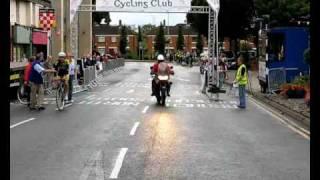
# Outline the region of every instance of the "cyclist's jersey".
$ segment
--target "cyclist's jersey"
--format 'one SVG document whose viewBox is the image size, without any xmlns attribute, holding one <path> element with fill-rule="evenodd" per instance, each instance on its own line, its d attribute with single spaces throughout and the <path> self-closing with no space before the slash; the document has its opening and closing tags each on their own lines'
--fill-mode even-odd
<svg viewBox="0 0 320 180">
<path fill-rule="evenodd" d="M 54 67 L 57 72 L 59 77 L 63 78 L 67 78 L 69 73 L 69 65 L 68 61 L 65 61 L 62 63 L 58 61 L 57 65 L 56 63 Z"/>
</svg>

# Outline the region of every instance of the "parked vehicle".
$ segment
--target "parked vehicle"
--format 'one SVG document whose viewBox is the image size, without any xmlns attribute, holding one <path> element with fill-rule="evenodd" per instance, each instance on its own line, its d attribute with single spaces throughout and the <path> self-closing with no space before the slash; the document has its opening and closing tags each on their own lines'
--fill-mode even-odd
<svg viewBox="0 0 320 180">
<path fill-rule="evenodd" d="M 279 86 L 283 83 L 289 83 L 294 80 L 295 77 L 301 74 L 308 74 L 309 69 L 308 65 L 304 61 L 304 52 L 309 46 L 309 32 L 307 28 L 295 27 L 280 27 L 267 30 L 263 30 L 259 32 L 259 73 L 258 77 L 261 88 L 261 91 L 265 93 L 271 86 Z M 285 77 L 285 82 L 280 81 L 280 77 Z M 273 74 L 271 77 L 271 72 Z"/>
</svg>

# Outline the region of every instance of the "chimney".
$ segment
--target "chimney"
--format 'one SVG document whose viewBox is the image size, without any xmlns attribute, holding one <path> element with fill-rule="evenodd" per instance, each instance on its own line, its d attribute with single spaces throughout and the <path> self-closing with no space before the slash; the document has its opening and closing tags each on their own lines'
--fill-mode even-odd
<svg viewBox="0 0 320 180">
<path fill-rule="evenodd" d="M 119 26 L 122 26 L 122 20 L 119 20 Z"/>
<path fill-rule="evenodd" d="M 166 20 L 163 20 L 163 26 L 166 26 Z"/>
</svg>

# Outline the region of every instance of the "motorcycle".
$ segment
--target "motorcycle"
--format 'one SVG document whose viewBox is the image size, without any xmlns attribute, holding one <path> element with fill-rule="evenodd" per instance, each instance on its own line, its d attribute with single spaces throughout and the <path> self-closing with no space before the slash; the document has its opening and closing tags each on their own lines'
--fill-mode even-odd
<svg viewBox="0 0 320 180">
<path fill-rule="evenodd" d="M 167 103 L 165 103 L 168 91 L 169 86 L 173 83 L 169 82 L 169 76 L 167 75 L 158 75 L 151 73 L 152 79 L 154 79 L 156 84 L 155 89 L 155 94 L 157 101 L 158 105 L 166 106 L 164 105 Z M 174 75 L 174 72 L 172 71 L 173 67 L 171 65 L 170 70 L 171 68 L 171 74 Z M 152 72 L 153 67 L 150 67 L 150 68 Z"/>
</svg>

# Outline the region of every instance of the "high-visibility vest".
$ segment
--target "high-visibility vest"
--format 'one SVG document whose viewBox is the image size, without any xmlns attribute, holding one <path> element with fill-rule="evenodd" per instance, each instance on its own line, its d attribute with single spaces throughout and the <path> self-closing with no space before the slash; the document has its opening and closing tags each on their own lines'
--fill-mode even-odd
<svg viewBox="0 0 320 180">
<path fill-rule="evenodd" d="M 238 68 L 236 76 L 236 81 L 237 81 L 239 85 L 247 85 L 248 82 L 248 78 L 246 66 L 243 64 Z M 241 74 L 242 68 L 246 69 L 245 70 L 245 72 L 243 76 Z"/>
</svg>

